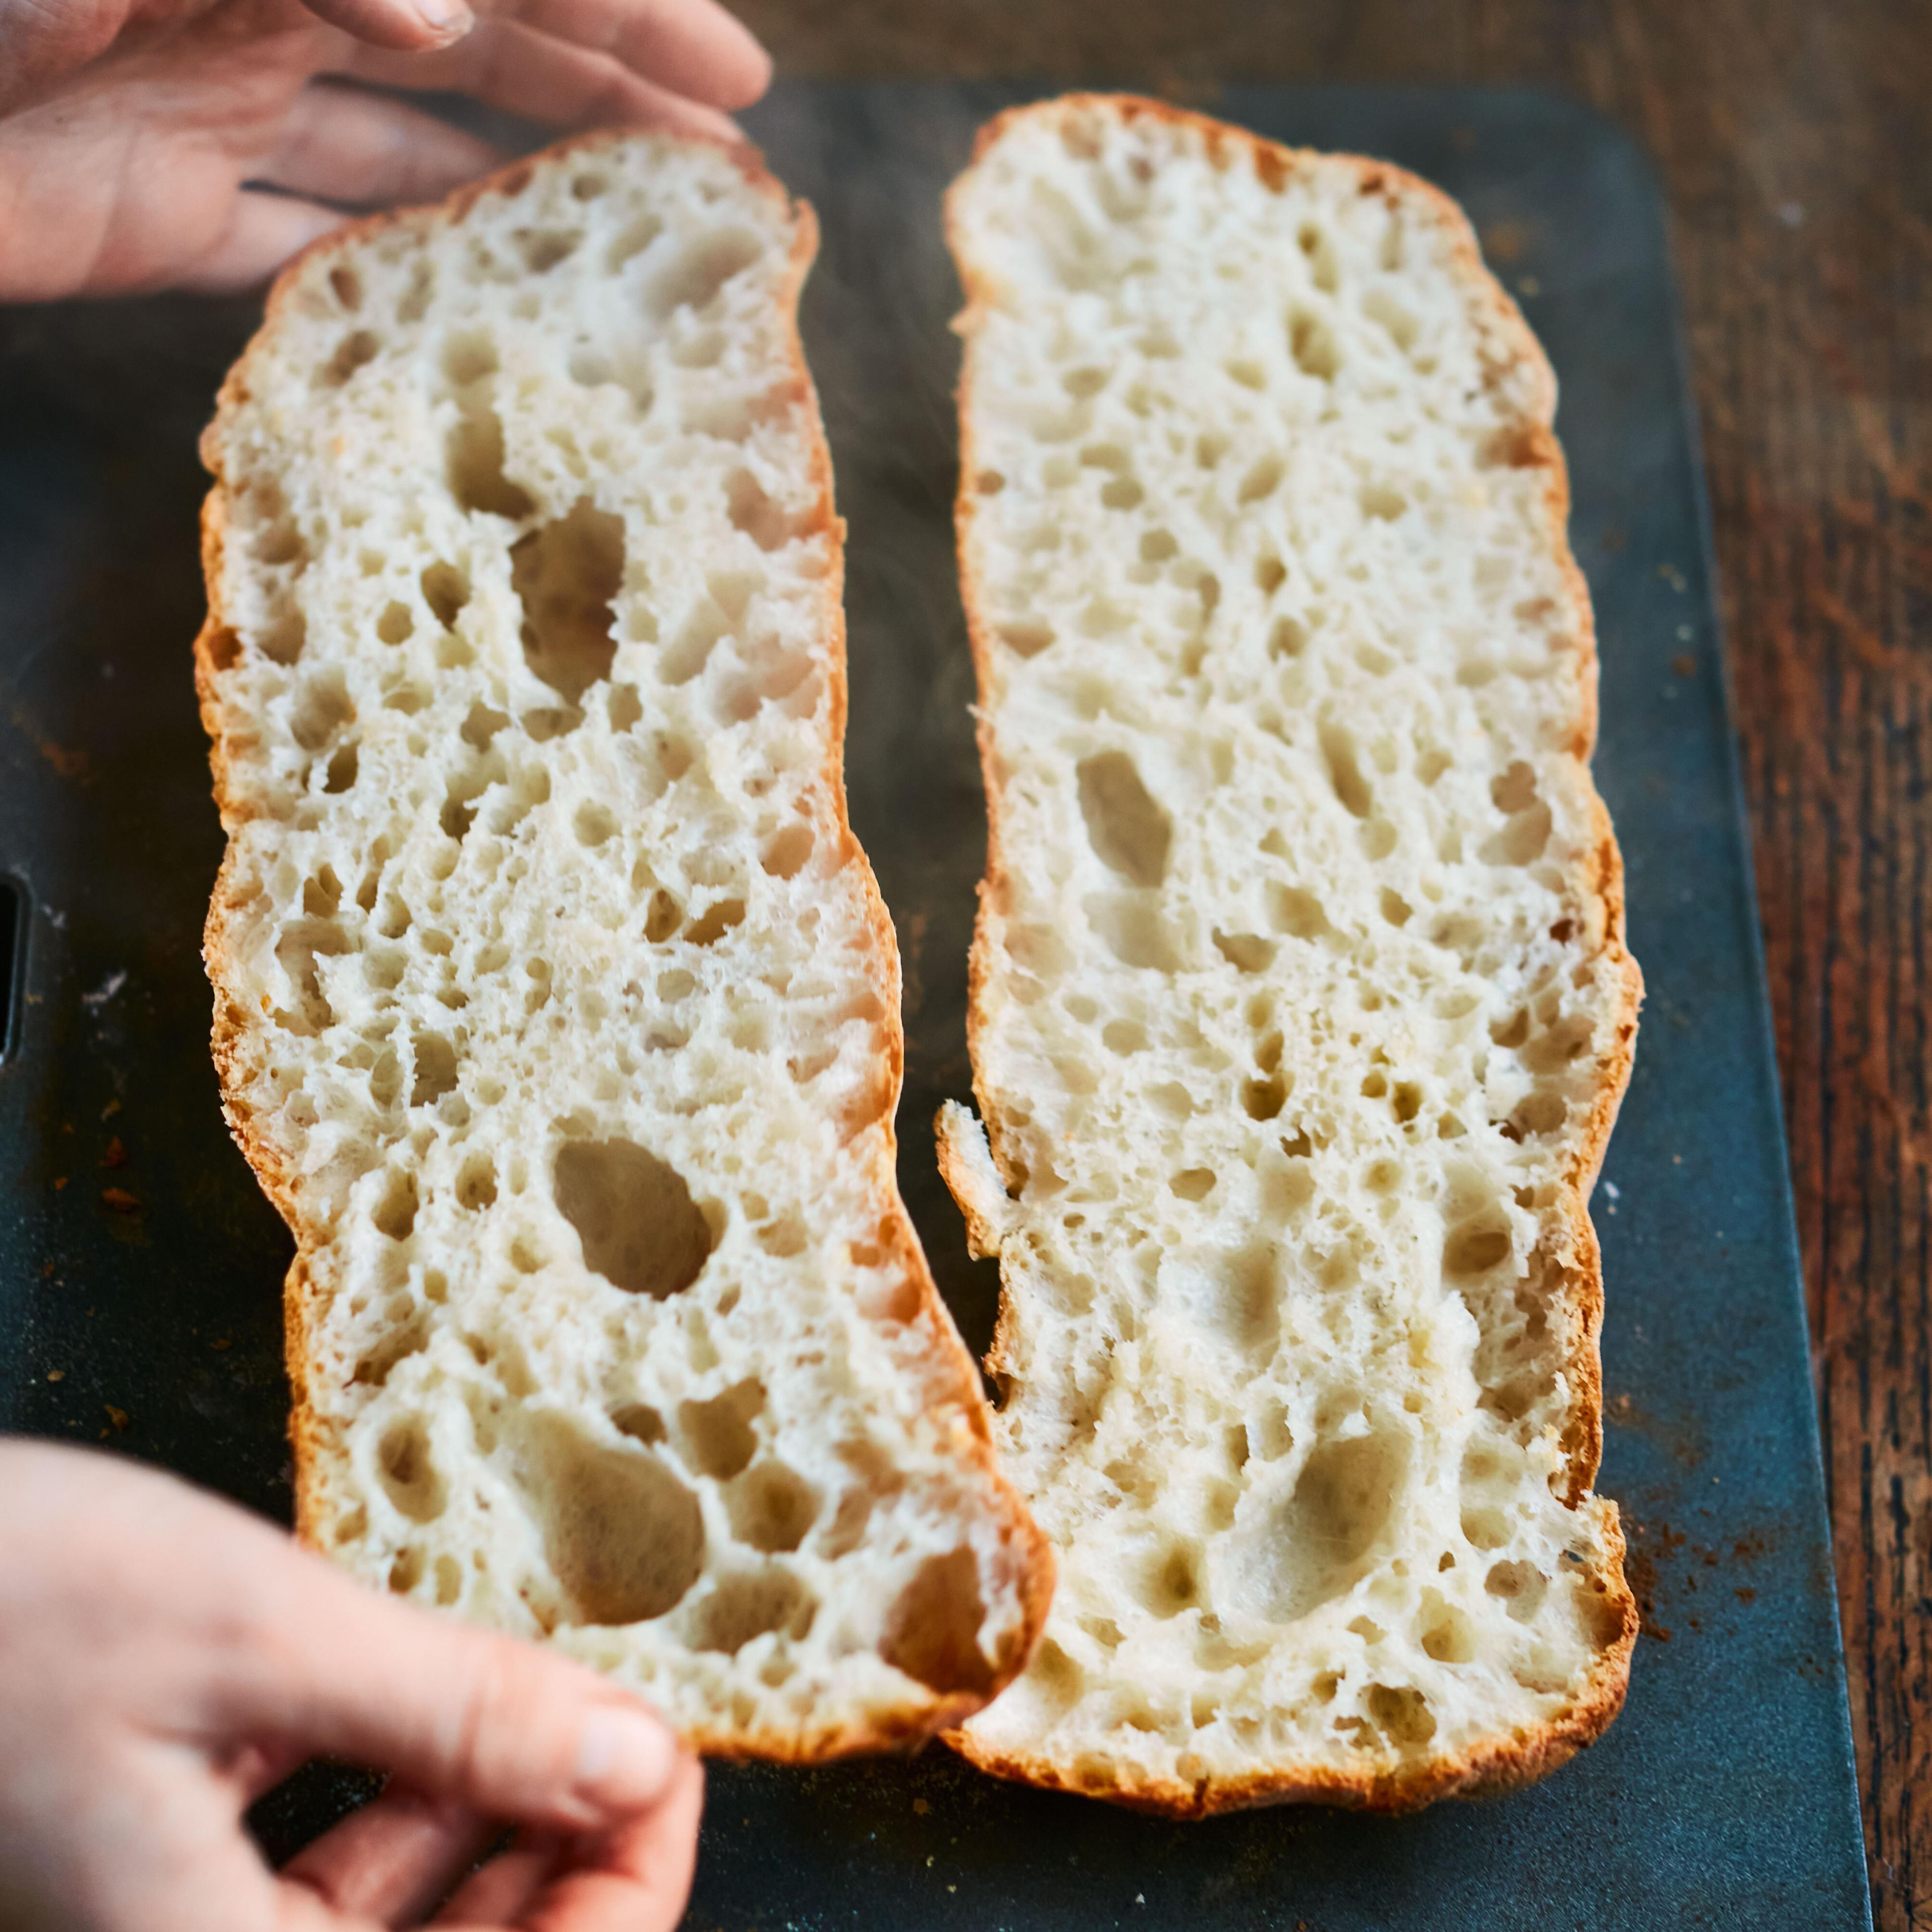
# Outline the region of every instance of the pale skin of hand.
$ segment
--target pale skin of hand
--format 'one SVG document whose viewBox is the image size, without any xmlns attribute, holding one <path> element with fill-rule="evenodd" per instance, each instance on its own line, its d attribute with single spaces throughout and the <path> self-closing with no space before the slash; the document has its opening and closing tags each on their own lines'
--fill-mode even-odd
<svg viewBox="0 0 1932 1932">
<path fill-rule="evenodd" d="M 0 0 L 0 302 L 179 288 L 213 293 L 248 289 L 344 217 L 341 209 L 435 198 L 500 159 L 487 145 L 410 106 L 352 83 L 462 92 L 509 112 L 550 124 L 654 124 L 731 136 L 727 112 L 756 100 L 770 80 L 770 62 L 754 38 L 714 0 L 477 0 L 478 13 L 458 0 Z"/>
<path fill-rule="evenodd" d="M 0 1924 L 12 1932 L 361 1932 L 426 1923 L 487 1932 L 674 1932 L 690 1886 L 703 1786 L 700 1766 L 650 1708 L 607 1680 L 537 1647 L 470 1628 L 368 1591 L 256 1519 L 166 1476 L 100 1454 L 0 1439 Z M 245 1808 L 297 1765 L 318 1754 L 392 1771 L 391 1788 L 276 1872 L 266 1868 L 242 1829 Z M 463 1877 L 504 1824 L 522 1827 L 512 1847 Z"/>
</svg>

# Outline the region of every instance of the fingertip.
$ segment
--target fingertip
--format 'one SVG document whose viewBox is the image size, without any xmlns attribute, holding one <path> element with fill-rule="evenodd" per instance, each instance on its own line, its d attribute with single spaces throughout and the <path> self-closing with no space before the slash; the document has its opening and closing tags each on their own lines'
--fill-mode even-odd
<svg viewBox="0 0 1932 1932">
<path fill-rule="evenodd" d="M 656 1804 L 676 1780 L 686 1754 L 674 1733 L 654 1712 L 639 1702 L 596 1703 L 586 1712 L 580 1730 L 571 1795 L 590 1818 L 600 1822 Z"/>
<path fill-rule="evenodd" d="M 734 21 L 743 35 L 743 44 L 728 73 L 723 76 L 716 97 L 716 105 L 728 112 L 739 112 L 752 106 L 767 92 L 774 74 L 774 63 L 770 53 L 748 30 Z"/>
<path fill-rule="evenodd" d="M 684 17 L 687 39 L 679 62 L 652 63 L 638 70 L 660 84 L 728 113 L 752 106 L 768 89 L 775 71 L 772 58 L 751 29 L 716 0 L 703 0 Z"/>
<path fill-rule="evenodd" d="M 476 24 L 476 15 L 464 0 L 305 0 L 315 15 L 369 46 L 406 54 L 440 51 L 465 38 Z"/>
</svg>

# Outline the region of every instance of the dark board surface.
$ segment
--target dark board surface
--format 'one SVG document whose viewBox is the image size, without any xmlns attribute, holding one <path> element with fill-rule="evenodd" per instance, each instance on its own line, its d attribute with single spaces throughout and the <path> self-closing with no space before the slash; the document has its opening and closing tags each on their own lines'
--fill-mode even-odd
<svg viewBox="0 0 1932 1932">
<path fill-rule="evenodd" d="M 1602 122 L 1546 96 L 1483 91 L 1232 88 L 1216 110 L 1278 137 L 1387 155 L 1462 197 L 1556 363 L 1576 498 L 1573 536 L 1595 598 L 1604 650 L 1602 783 L 1628 862 L 1632 941 L 1650 984 L 1636 1074 L 1598 1196 L 1610 1297 L 1604 1342 L 1610 1425 L 1601 1486 L 1624 1504 L 1647 1622 L 1626 1713 L 1595 1750 L 1532 1792 L 1391 1822 L 1304 1810 L 1173 1827 L 981 1780 L 946 1755 L 806 1773 L 715 1768 L 694 1927 L 1220 1928 L 1862 1927 L 1868 1916 L 1768 1014 L 1719 657 L 1695 440 L 1683 388 L 1657 192 L 1641 158 Z M 185 658 L 200 612 L 193 436 L 250 318 L 245 307 L 159 302 L 22 315 L 0 323 L 0 864 L 26 887 L 28 953 L 16 1051 L 0 1074 L 0 1424 L 117 1443 L 278 1514 L 287 1508 L 277 1286 L 288 1244 L 223 1133 L 205 1046 L 208 1004 L 195 947 L 219 847 Z M 900 932 L 908 991 L 902 1181 L 950 1302 L 976 1347 L 991 1330 L 992 1272 L 971 1262 L 931 1162 L 931 1112 L 969 1086 L 962 1028 L 965 948 L 984 840 L 950 544 L 953 284 L 935 230 L 938 197 L 980 121 L 1014 89 L 914 85 L 784 88 L 748 119 L 780 175 L 818 206 L 826 238 L 804 314 L 850 532 L 851 807 Z M 269 1840 L 287 1844 L 342 1797 L 315 1780 L 267 1818 Z"/>
</svg>

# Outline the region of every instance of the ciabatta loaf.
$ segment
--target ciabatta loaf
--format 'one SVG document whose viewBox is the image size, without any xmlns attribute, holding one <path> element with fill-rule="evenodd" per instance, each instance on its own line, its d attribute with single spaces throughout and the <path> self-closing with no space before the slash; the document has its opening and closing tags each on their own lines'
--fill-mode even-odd
<svg viewBox="0 0 1932 1932">
<path fill-rule="evenodd" d="M 1640 980 L 1624 944 L 1617 848 L 1589 776 L 1595 676 L 1590 608 L 1569 550 L 1550 370 L 1450 202 L 1393 167 L 1284 149 L 1152 103 L 1076 98 L 997 122 L 950 198 L 950 232 L 968 293 L 959 533 L 993 829 L 974 960 L 971 1046 L 987 1144 L 963 1110 L 943 1119 L 944 1163 L 981 1248 L 1001 1258 L 1001 1456 L 1058 1549 L 1060 1580 L 1044 1642 L 1025 1675 L 958 1738 L 993 1770 L 1180 1815 L 1287 1798 L 1396 1807 L 1538 1775 L 1596 1735 L 1620 1705 L 1636 1624 L 1615 1508 L 1590 1494 L 1600 1446 L 1599 1253 L 1585 1206 L 1630 1063 Z"/>
<path fill-rule="evenodd" d="M 893 935 L 844 809 L 842 546 L 826 452 L 793 320 L 814 227 L 746 154 L 640 136 L 556 150 L 428 213 L 376 222 L 315 248 L 286 274 L 207 433 L 208 620 L 198 669 L 228 847 L 206 932 L 224 1095 L 236 1136 L 297 1238 L 286 1309 L 302 1532 L 374 1583 L 555 1646 L 634 1684 L 707 1750 L 802 1758 L 918 1736 L 979 1706 L 1028 1654 L 1051 1585 L 1035 1530 L 993 1466 L 978 1378 L 940 1303 L 895 1186 L 893 1119 L 903 1058 Z"/>
</svg>

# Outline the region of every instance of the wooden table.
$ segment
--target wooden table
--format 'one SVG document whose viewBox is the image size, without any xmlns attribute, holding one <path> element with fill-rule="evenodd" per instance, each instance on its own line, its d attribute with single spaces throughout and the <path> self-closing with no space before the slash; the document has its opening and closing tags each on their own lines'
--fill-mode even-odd
<svg viewBox="0 0 1932 1932">
<path fill-rule="evenodd" d="M 1540 84 L 1588 100 L 1635 135 L 1658 164 L 1669 194 L 1704 434 L 1804 1256 L 1876 1917 L 1884 1932 L 1932 1924 L 1932 1130 L 1927 1072 L 1932 997 L 1924 911 L 1932 868 L 1932 20 L 1924 0 L 737 0 L 786 70 L 815 76 L 1022 75 L 1116 81 L 1209 106 L 1220 80 L 1474 80 Z"/>
</svg>

